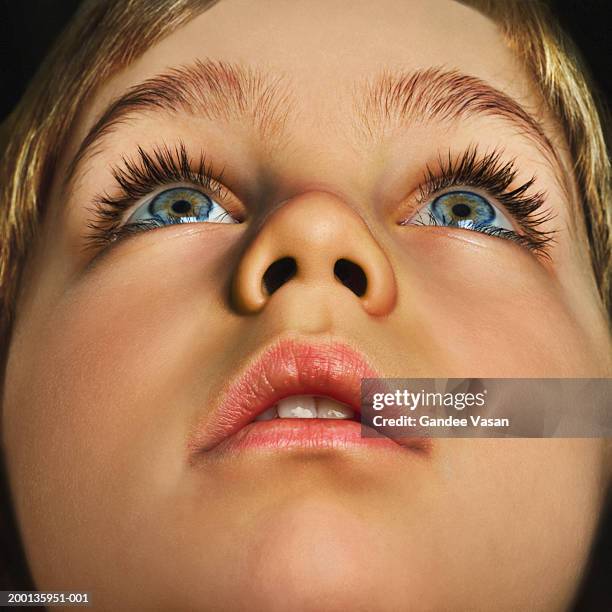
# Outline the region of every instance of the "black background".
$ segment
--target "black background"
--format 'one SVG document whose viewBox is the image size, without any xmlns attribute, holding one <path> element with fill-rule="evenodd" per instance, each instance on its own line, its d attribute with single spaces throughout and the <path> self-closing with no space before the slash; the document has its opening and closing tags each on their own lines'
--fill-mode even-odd
<svg viewBox="0 0 612 612">
<path fill-rule="evenodd" d="M 80 0 L 0 0 L 0 62 L 1 68 L 0 121 L 7 115 L 20 98 L 27 83 L 51 44 L 80 3 Z M 612 0 L 551 0 L 554 11 L 565 28 L 578 44 L 594 77 L 602 98 L 607 102 L 612 92 L 612 82 L 610 76 L 610 58 L 612 54 L 611 37 L 609 33 L 611 21 L 608 15 Z"/>
<path fill-rule="evenodd" d="M 82 0 L 0 0 L 0 122 L 7 115 L 19 100 L 29 80 L 52 43 L 76 9 Z M 611 21 L 608 15 L 612 0 L 551 0 L 551 5 L 560 22 L 578 45 L 594 78 L 599 99 L 608 105 L 612 88 L 610 69 L 612 53 L 611 37 L 609 33 Z M 609 597 L 612 587 L 612 498 L 593 556 L 594 565 L 575 610 L 612 610 L 612 602 Z M 559 538 L 571 538 L 572 534 L 559 534 Z M 571 490 L 567 499 L 571 501 Z"/>
</svg>

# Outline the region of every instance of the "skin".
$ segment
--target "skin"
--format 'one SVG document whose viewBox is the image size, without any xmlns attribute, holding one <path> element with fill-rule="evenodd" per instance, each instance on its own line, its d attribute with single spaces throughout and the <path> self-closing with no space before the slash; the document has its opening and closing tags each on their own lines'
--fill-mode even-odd
<svg viewBox="0 0 612 612">
<path fill-rule="evenodd" d="M 539 117 L 567 175 L 570 162 L 556 127 L 520 65 L 492 23 L 473 10 L 447 0 L 352 2 L 313 0 L 309 2 L 224 0 L 156 45 L 105 84 L 82 110 L 52 190 L 49 212 L 27 268 L 8 360 L 2 407 L 3 442 L 18 521 L 33 576 L 39 589 L 92 591 L 95 609 L 184 610 L 488 610 L 562 610 L 570 603 L 585 564 L 610 475 L 602 439 L 438 439 L 431 456 L 333 451 L 253 453 L 190 465 L 185 440 L 228 380 L 277 338 L 346 342 L 363 352 L 388 377 L 610 377 L 610 337 L 588 265 L 585 245 L 569 233 L 575 187 L 563 188 L 541 150 L 505 122 L 493 118 L 392 125 L 372 139 L 355 132 L 351 87 L 387 67 L 406 70 L 442 65 L 479 77 L 510 95 Z M 180 140 L 195 154 L 204 145 L 208 159 L 222 167 L 231 205 L 246 218 L 241 225 L 194 224 L 154 230 L 114 245 L 95 266 L 85 268 L 94 256 L 81 250 L 89 216 L 85 204 L 101 191 L 114 189 L 109 167 L 140 146 Z M 72 192 L 62 194 L 60 177 L 83 137 L 109 101 L 149 76 L 199 58 L 249 63 L 284 79 L 291 91 L 283 142 L 263 144 L 246 121 L 149 114 L 122 125 L 84 166 Z M 414 200 L 426 165 L 449 150 L 460 151 L 472 142 L 485 149 L 503 145 L 506 158 L 515 158 L 521 181 L 534 174 L 556 216 L 546 227 L 559 232 L 548 263 L 513 242 L 465 230 L 397 225 Z M 248 304 L 247 280 L 255 271 L 252 254 L 271 258 L 276 240 L 289 244 L 297 261 L 311 263 L 306 279 L 286 283 L 254 314 L 234 307 L 227 296 L 238 269 L 244 282 L 233 289 Z M 382 284 L 382 311 L 371 313 L 362 300 L 328 275 L 336 248 L 357 240 L 364 260 L 385 255 L 396 287 Z"/>
</svg>

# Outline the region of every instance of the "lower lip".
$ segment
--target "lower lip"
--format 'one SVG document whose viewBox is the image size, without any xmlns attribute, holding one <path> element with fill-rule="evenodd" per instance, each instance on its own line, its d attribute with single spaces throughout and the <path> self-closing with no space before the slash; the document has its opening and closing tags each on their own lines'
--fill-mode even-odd
<svg viewBox="0 0 612 612">
<path fill-rule="evenodd" d="M 386 437 L 367 437 L 362 434 L 362 424 L 353 420 L 311 419 L 287 419 L 275 419 L 267 421 L 253 421 L 215 447 L 206 452 L 233 453 L 252 449 L 269 450 L 346 450 L 358 448 L 383 450 L 395 452 L 409 450 L 422 451 L 427 450 L 427 441 L 416 438 L 408 440 L 396 441 Z M 376 435 L 372 429 L 372 436 Z"/>
</svg>

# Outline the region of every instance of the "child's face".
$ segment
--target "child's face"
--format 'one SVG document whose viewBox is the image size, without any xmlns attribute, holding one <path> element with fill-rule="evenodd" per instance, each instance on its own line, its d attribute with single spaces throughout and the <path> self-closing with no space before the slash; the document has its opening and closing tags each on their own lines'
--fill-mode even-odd
<svg viewBox="0 0 612 612">
<path fill-rule="evenodd" d="M 3 409 L 3 433 L 14 500 L 25 548 L 38 589 L 90 590 L 99 607 L 134 609 L 482 609 L 557 609 L 571 597 L 589 548 L 606 480 L 602 440 L 438 439 L 426 454 L 401 447 L 266 448 L 190 454 L 189 435 L 214 412 L 222 390 L 272 344 L 288 338 L 306 343 L 345 343 L 360 351 L 382 375 L 400 377 L 610 377 L 609 340 L 583 244 L 571 234 L 570 196 L 561 184 L 570 164 L 553 125 L 519 64 L 489 20 L 452 1 L 339 1 L 225 0 L 155 46 L 102 87 L 83 110 L 58 174 L 41 238 L 29 265 L 8 361 Z M 138 162 L 137 147 L 176 146 L 181 140 L 197 162 L 202 150 L 230 193 L 210 198 L 243 223 L 190 222 L 119 239 L 90 267 L 95 252 L 82 250 L 94 196 L 119 194 L 110 169 L 125 156 Z M 555 215 L 537 230 L 558 230 L 546 261 L 526 244 L 464 228 L 399 224 L 435 200 L 437 193 L 417 202 L 427 164 L 437 173 L 439 156 L 458 158 L 475 144 L 481 157 L 497 148 L 504 163 L 514 160 L 517 187 L 537 175 L 529 194 L 547 193 L 543 207 Z M 70 192 L 61 194 L 61 180 L 80 143 L 111 100 L 148 77 L 199 60 L 243 65 L 264 75 L 251 89 L 260 103 L 244 103 L 242 114 L 220 102 L 200 83 L 206 107 L 135 113 L 115 125 L 80 163 Z M 525 125 L 475 107 L 489 94 L 468 81 L 462 91 L 425 87 L 422 73 L 412 101 L 407 86 L 394 97 L 363 92 L 431 67 L 468 74 L 511 97 L 540 120 L 560 159 L 560 168 Z M 281 255 L 295 258 L 299 273 L 270 295 L 260 293 L 262 272 Z M 334 279 L 333 264 L 348 253 L 364 269 L 370 291 L 364 297 Z M 465 201 L 504 209 L 488 188 L 460 185 L 476 194 Z M 226 92 L 232 81 L 213 77 L 208 84 Z M 128 210 L 145 214 L 146 195 Z M 436 114 L 432 105 L 444 95 L 447 106 Z M 521 222 L 505 211 L 512 229 Z M 195 190 L 181 195 L 203 200 Z M 254 400 L 245 387 L 245 407 Z"/>
</svg>

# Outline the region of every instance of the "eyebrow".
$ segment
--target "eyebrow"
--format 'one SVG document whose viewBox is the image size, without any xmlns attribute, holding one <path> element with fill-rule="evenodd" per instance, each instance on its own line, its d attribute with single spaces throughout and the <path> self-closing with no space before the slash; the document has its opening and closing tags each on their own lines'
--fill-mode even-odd
<svg viewBox="0 0 612 612">
<path fill-rule="evenodd" d="M 359 120 L 357 127 L 366 133 L 372 139 L 390 125 L 403 125 L 425 120 L 450 121 L 465 120 L 476 117 L 490 117 L 502 119 L 534 142 L 545 155 L 551 156 L 555 162 L 559 161 L 553 144 L 547 136 L 540 122 L 513 98 L 480 78 L 462 73 L 456 70 L 446 70 L 441 67 L 433 67 L 416 71 L 395 73 L 385 70 L 373 79 L 357 87 L 355 93 L 355 110 Z"/>
<path fill-rule="evenodd" d="M 270 142 L 281 137 L 292 108 L 293 97 L 283 77 L 272 78 L 256 69 L 239 64 L 212 60 L 197 60 L 192 64 L 174 68 L 134 86 L 110 104 L 86 135 L 69 165 L 65 178 L 64 187 L 72 180 L 82 161 L 99 151 L 103 140 L 119 126 L 130 119 L 148 112 L 184 112 L 214 120 L 251 119 L 262 141 Z M 370 139 L 380 135 L 388 125 L 407 125 L 422 120 L 453 121 L 478 117 L 492 117 L 504 120 L 533 142 L 549 161 L 563 188 L 567 190 L 561 164 L 554 147 L 539 121 L 514 99 L 480 78 L 440 67 L 433 67 L 409 72 L 394 72 L 384 70 L 372 79 L 355 84 L 353 94 L 356 130 Z"/>
<path fill-rule="evenodd" d="M 132 87 L 108 106 L 88 132 L 69 165 L 64 182 L 65 187 L 73 179 L 80 164 L 98 152 L 104 139 L 118 127 L 130 119 L 148 112 L 164 112 L 175 113 L 184 112 L 214 120 L 225 120 L 250 118 L 258 131 L 261 139 L 269 142 L 280 134 L 290 110 L 289 94 L 280 77 L 274 79 L 266 76 L 256 69 L 233 63 L 210 60 L 196 60 L 193 64 L 176 67 Z"/>
</svg>

